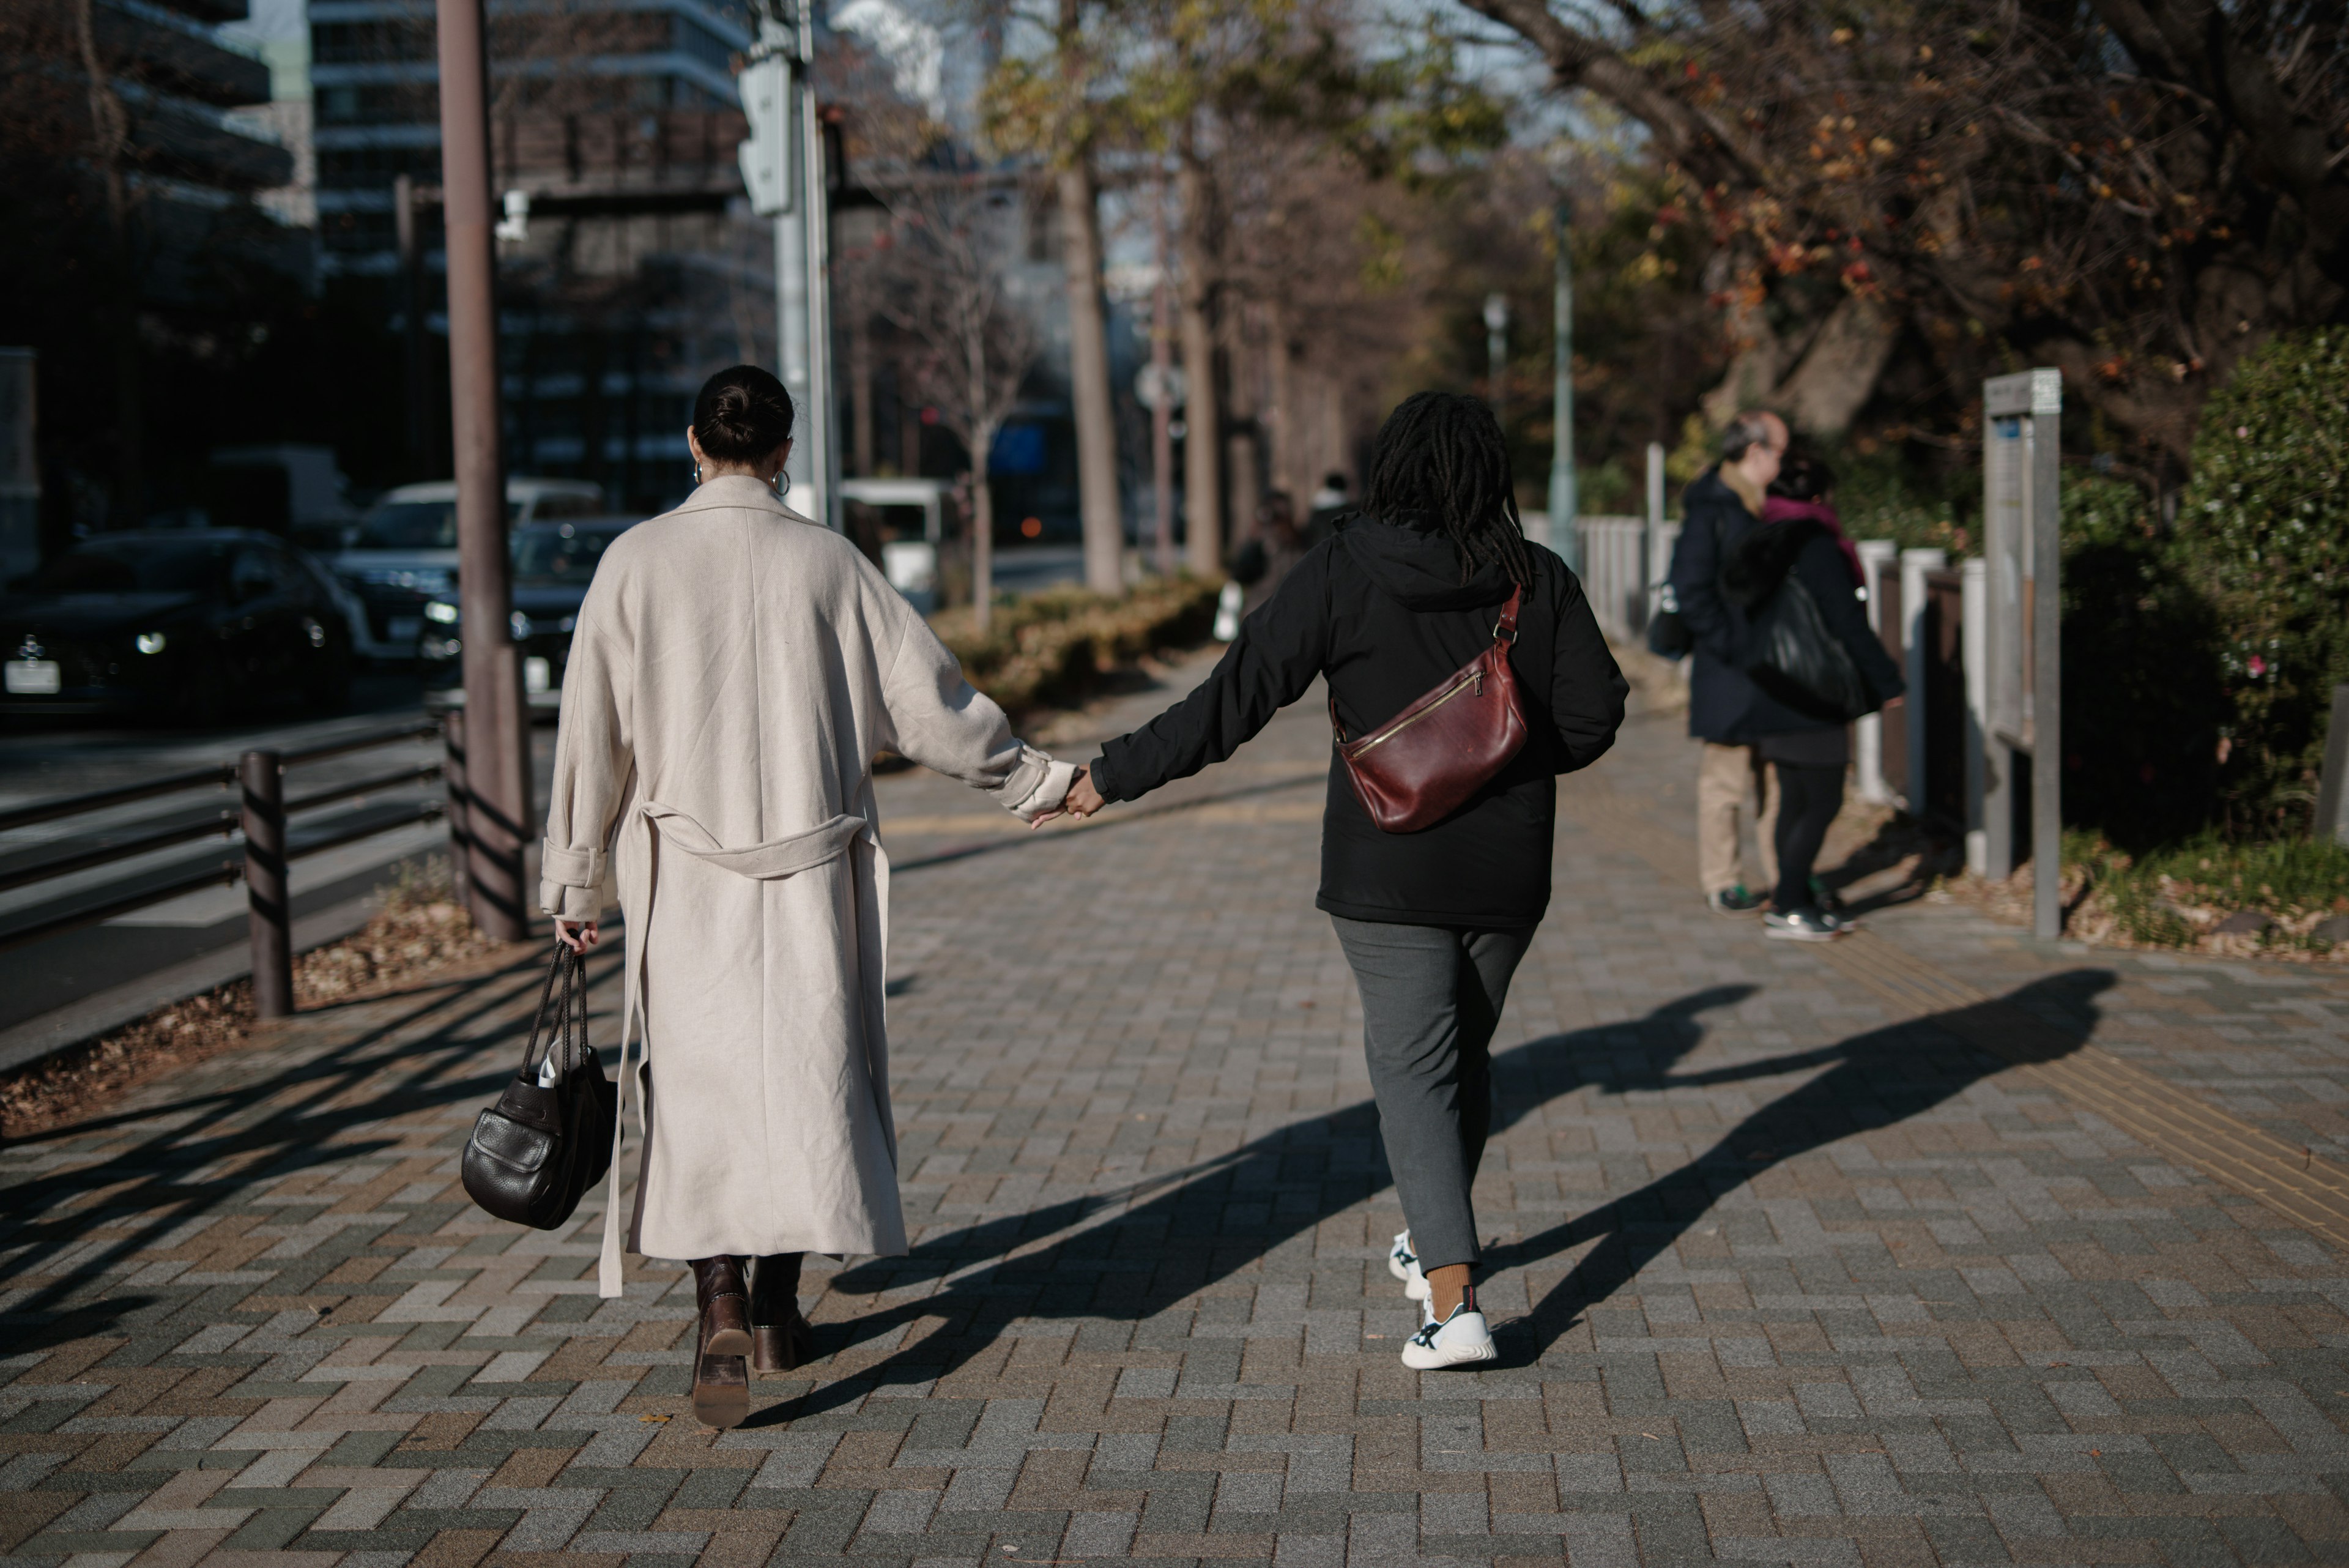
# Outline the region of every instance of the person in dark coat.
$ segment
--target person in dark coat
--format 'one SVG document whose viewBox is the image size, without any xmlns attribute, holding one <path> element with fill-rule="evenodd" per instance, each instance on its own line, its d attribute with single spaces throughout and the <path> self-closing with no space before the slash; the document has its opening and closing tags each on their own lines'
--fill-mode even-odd
<svg viewBox="0 0 2349 1568">
<path fill-rule="evenodd" d="M 1800 455 L 1787 459 L 1769 488 L 1759 527 L 1746 531 L 1733 548 L 1720 580 L 1724 598 L 1735 608 L 1757 614 L 1791 581 L 1798 581 L 1817 607 L 1825 633 L 1842 648 L 1860 679 L 1872 711 L 1900 700 L 1905 688 L 1901 674 L 1867 618 L 1865 573 L 1828 498 L 1834 476 L 1824 462 Z M 1775 830 L 1777 879 L 1764 923 L 1767 936 L 1783 940 L 1827 940 L 1849 929 L 1844 917 L 1823 907 L 1814 889 L 1812 868 L 1842 801 L 1849 753 L 1848 719 L 1822 717 L 1811 701 L 1777 680 L 1760 685 L 1747 722 L 1764 726 L 1755 748 L 1775 774 L 1779 799 Z"/>
<path fill-rule="evenodd" d="M 1773 842 L 1775 805 L 1768 767 L 1754 746 L 1770 722 L 1756 712 L 1762 698 L 1743 669 L 1744 614 L 1724 601 L 1718 587 L 1722 566 L 1743 535 L 1758 525 L 1766 487 L 1775 476 L 1789 438 L 1785 424 L 1773 413 L 1751 412 L 1739 416 L 1721 435 L 1719 462 L 1689 486 L 1682 496 L 1683 522 L 1668 576 L 1668 588 L 1693 639 L 1689 725 L 1691 734 L 1703 742 L 1697 789 L 1700 885 L 1710 905 L 1720 914 L 1744 914 L 1758 909 L 1776 875 Z M 1755 809 L 1761 877 L 1750 883 L 1744 871 L 1741 815 Z"/>
<path fill-rule="evenodd" d="M 1071 810 L 1087 816 L 1106 802 L 1128 801 L 1226 758 L 1320 680 L 1347 736 L 1375 732 L 1500 641 L 1497 611 L 1516 595 L 1518 628 L 1507 653 L 1528 735 L 1521 750 L 1452 814 L 1413 832 L 1382 832 L 1358 799 L 1342 756 L 1332 753 L 1324 817 L 1319 907 L 1330 915 L 1363 998 L 1366 1054 L 1385 1147 L 1408 1227 L 1389 1250 L 1388 1267 L 1428 1314 L 1402 1356 L 1421 1370 L 1488 1362 L 1495 1353 L 1471 1281 L 1481 1252 L 1470 1193 L 1492 1115 L 1490 1046 L 1513 973 L 1550 900 L 1557 775 L 1589 765 L 1610 747 L 1622 719 L 1628 690 L 1577 578 L 1551 551 L 1526 541 L 1515 506 L 1506 446 L 1491 411 L 1475 399 L 1425 392 L 1406 400 L 1382 425 L 1361 511 L 1306 553 L 1197 691 L 1135 732 L 1110 742 L 1071 788 Z"/>
</svg>

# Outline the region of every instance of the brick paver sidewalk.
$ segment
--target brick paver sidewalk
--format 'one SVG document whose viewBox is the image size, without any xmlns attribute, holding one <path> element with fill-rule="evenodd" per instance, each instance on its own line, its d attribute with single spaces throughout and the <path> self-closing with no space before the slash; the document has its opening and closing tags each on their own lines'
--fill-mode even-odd
<svg viewBox="0 0 2349 1568">
<path fill-rule="evenodd" d="M 634 1259 L 624 1302 L 594 1296 L 595 1210 L 561 1233 L 520 1233 L 471 1210 L 456 1182 L 456 1152 L 512 1061 L 537 981 L 537 959 L 300 1019 L 256 1050 L 160 1085 L 85 1127 L 0 1148 L 0 1542 L 9 1563 L 430 1565 L 528 1561 L 969 1565 L 1105 1560 L 1320 1565 L 2280 1562 L 2348 1557 L 2349 1273 L 2331 1246 L 2147 1133 L 2142 1142 L 1998 1036 L 2015 1021 L 2298 1149 L 2314 1183 L 2349 1141 L 2349 987 L 2323 972 L 2044 949 L 1950 906 L 1915 905 L 1869 921 L 1909 978 L 1893 985 L 1708 912 L 1661 873 L 1686 836 L 1692 764 L 1673 721 L 1635 720 L 1616 754 L 1569 786 L 1554 906 L 1503 1023 L 1498 1131 L 1477 1189 L 1504 1363 L 1484 1373 L 1412 1374 L 1396 1358 L 1414 1317 L 1381 1261 L 1400 1217 L 1377 1153 L 1351 982 L 1313 895 L 1325 734 L 1309 700 L 1230 765 L 1079 832 L 1006 832 L 975 796 L 920 774 L 884 781 L 895 857 L 894 1060 L 913 1255 L 810 1270 L 823 1360 L 809 1376 L 760 1383 L 750 1426 L 711 1435 L 685 1414 L 691 1285 L 678 1266 Z M 1930 1012 L 1932 989 L 1999 1000 Z M 610 958 L 596 993 L 609 1046 Z"/>
</svg>

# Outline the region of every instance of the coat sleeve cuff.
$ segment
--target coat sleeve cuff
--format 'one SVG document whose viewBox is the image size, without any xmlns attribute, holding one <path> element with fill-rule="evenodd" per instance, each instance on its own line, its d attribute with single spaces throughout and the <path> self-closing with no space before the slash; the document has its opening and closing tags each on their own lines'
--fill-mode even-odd
<svg viewBox="0 0 2349 1568">
<path fill-rule="evenodd" d="M 607 867 L 607 853 L 600 847 L 579 849 L 565 847 L 546 840 L 542 846 L 542 907 L 550 916 L 574 920 L 595 919 L 601 914 Z"/>
<path fill-rule="evenodd" d="M 552 917 L 571 921 L 591 921 L 600 919 L 605 901 L 601 888 L 583 888 L 542 880 L 541 894 L 543 909 Z"/>
<path fill-rule="evenodd" d="M 1047 753 L 1022 743 L 1020 759 L 1008 778 L 993 794 L 1014 815 L 1030 823 L 1041 814 L 1058 809 L 1064 802 L 1074 778 L 1075 764 L 1053 760 Z"/>
</svg>

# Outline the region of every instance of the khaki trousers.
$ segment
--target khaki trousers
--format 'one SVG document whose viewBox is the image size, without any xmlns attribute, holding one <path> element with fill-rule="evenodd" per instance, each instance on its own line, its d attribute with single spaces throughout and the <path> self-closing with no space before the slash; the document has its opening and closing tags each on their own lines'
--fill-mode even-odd
<svg viewBox="0 0 2349 1568">
<path fill-rule="evenodd" d="M 1754 746 L 1703 743 L 1697 794 L 1699 872 L 1702 889 L 1708 894 L 1742 884 L 1754 892 L 1765 895 L 1776 885 L 1777 870 L 1774 839 L 1779 800 L 1770 768 Z M 1744 875 L 1740 814 L 1755 810 L 1754 826 L 1759 852 L 1759 879 Z"/>
</svg>

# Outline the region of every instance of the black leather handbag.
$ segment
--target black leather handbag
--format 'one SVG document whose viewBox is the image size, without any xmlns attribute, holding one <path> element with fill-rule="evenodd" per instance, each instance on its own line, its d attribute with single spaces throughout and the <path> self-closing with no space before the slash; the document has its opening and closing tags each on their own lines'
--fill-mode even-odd
<svg viewBox="0 0 2349 1568">
<path fill-rule="evenodd" d="M 481 1112 L 462 1158 L 462 1179 L 468 1193 L 482 1210 L 499 1219 L 543 1230 L 557 1229 L 570 1219 L 583 1196 L 609 1169 L 616 1125 L 616 1090 L 588 1042 L 584 957 L 558 943 L 519 1072 L 494 1105 Z"/>
</svg>

